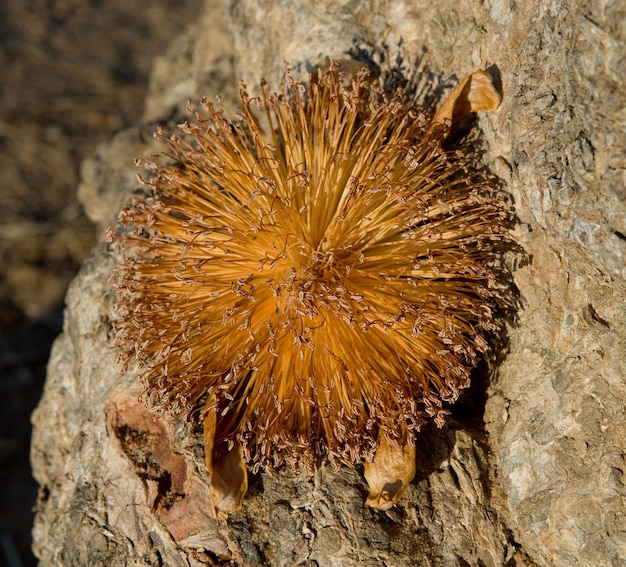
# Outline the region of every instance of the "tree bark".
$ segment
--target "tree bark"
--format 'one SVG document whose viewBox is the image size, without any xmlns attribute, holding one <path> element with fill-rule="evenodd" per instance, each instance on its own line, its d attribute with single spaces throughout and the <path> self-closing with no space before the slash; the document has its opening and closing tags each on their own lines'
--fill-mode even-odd
<svg viewBox="0 0 626 567">
<path fill-rule="evenodd" d="M 65 565 L 462 566 L 611 566 L 626 565 L 625 479 L 626 425 L 626 261 L 626 101 L 626 9 L 619 3 L 572 1 L 377 0 L 324 2 L 231 0 L 222 4 L 208 0 L 205 14 L 156 61 L 145 112 L 135 127 L 119 134 L 83 165 L 80 197 L 89 216 L 103 229 L 114 223 L 119 209 L 139 186 L 132 157 L 150 155 L 157 147 L 151 136 L 157 121 L 170 131 L 185 118 L 185 101 L 220 95 L 233 110 L 240 77 L 252 86 L 263 76 L 277 88 L 287 59 L 298 76 L 329 58 L 369 57 L 385 71 L 423 82 L 415 97 L 427 104 L 474 69 L 491 67 L 502 82 L 503 100 L 500 111 L 479 116 L 473 129 L 485 163 L 513 196 L 519 223 L 514 232 L 526 254 L 510 257 L 521 305 L 515 321 L 508 321 L 506 342 L 481 371 L 443 429 L 427 428 L 418 437 L 417 475 L 395 507 L 383 513 L 363 506 L 368 491 L 360 468 L 334 470 L 322 463 L 312 476 L 285 471 L 253 475 L 243 508 L 225 519 L 212 516 L 200 427 L 179 418 L 153 416 L 141 405 L 134 368 L 121 375 L 111 343 L 115 296 L 109 280 L 118 253 L 103 242 L 85 263 L 68 294 L 64 331 L 53 348 L 44 395 L 33 417 L 32 463 L 40 488 L 33 546 L 43 565 Z"/>
</svg>

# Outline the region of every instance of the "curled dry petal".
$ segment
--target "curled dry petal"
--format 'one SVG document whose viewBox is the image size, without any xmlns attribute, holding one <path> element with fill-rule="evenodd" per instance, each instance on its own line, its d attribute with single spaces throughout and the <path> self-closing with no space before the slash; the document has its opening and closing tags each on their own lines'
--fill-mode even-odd
<svg viewBox="0 0 626 567">
<path fill-rule="evenodd" d="M 364 466 L 364 475 L 370 489 L 369 495 L 366 501 L 366 505 L 382 510 L 386 510 L 392 507 L 414 477 L 416 470 L 416 455 L 415 446 L 408 443 L 402 446 L 397 445 L 382 436 L 372 462 L 366 462 Z"/>
<path fill-rule="evenodd" d="M 204 418 L 204 434 L 205 460 L 210 479 L 211 496 L 215 514 L 219 516 L 227 515 L 240 507 L 248 487 L 247 469 L 242 457 L 241 445 L 237 445 L 230 448 L 224 444 L 215 446 L 215 440 L 217 421 L 216 411 L 209 408 Z"/>
<path fill-rule="evenodd" d="M 496 111 L 501 103 L 501 95 L 494 86 L 491 75 L 484 70 L 478 70 L 468 76 L 451 92 L 437 111 L 432 122 L 433 126 L 446 122 L 451 124 L 461 119 L 466 115 L 480 111 Z"/>
</svg>

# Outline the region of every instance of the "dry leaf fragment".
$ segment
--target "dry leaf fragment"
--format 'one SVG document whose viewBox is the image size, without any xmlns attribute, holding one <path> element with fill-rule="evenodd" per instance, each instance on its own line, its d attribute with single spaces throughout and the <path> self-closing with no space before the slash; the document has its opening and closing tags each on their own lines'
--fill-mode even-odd
<svg viewBox="0 0 626 567">
<path fill-rule="evenodd" d="M 401 495 L 409 483 L 414 478 L 416 470 L 415 462 L 416 454 L 415 447 L 408 443 L 403 446 L 396 446 L 383 435 L 381 435 L 380 443 L 372 461 L 364 464 L 364 476 L 370 488 L 370 492 L 365 505 L 382 510 L 386 510 L 392 507 Z"/>
<path fill-rule="evenodd" d="M 243 498 L 247 491 L 248 486 L 247 469 L 244 461 L 240 443 L 230 449 L 226 443 L 222 442 L 216 448 L 215 441 L 217 418 L 216 409 L 208 409 L 204 419 L 204 431 L 205 461 L 210 477 L 210 485 L 212 501 L 216 515 L 224 516 L 238 509 L 241 505 Z"/>
<path fill-rule="evenodd" d="M 483 70 L 478 70 L 465 78 L 448 96 L 434 116 L 431 128 L 448 120 L 451 124 L 459 120 L 468 114 L 484 110 L 497 110 L 501 101 L 501 95 L 494 86 L 491 75 Z"/>
</svg>

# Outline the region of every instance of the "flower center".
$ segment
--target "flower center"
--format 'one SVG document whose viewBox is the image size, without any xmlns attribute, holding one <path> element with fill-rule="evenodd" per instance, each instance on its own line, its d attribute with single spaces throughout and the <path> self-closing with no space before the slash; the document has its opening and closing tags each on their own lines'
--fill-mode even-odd
<svg viewBox="0 0 626 567">
<path fill-rule="evenodd" d="M 350 275 L 361 260 L 349 245 L 323 250 L 324 241 L 314 251 L 306 244 L 294 243 L 292 239 L 290 246 L 285 246 L 275 261 L 268 261 L 260 277 L 264 284 L 271 289 L 276 308 L 274 313 L 281 318 L 285 317 L 292 322 L 297 319 L 319 320 L 320 314 L 325 310 L 338 314 L 350 309 L 350 303 L 354 303 L 355 294 L 347 291 L 355 285 L 350 286 Z"/>
</svg>

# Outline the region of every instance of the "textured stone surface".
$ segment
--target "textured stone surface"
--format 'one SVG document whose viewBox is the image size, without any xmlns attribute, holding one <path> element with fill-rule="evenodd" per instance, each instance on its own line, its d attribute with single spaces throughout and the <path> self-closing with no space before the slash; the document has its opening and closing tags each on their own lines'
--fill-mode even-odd
<svg viewBox="0 0 626 567">
<path fill-rule="evenodd" d="M 465 565 L 626 566 L 625 479 L 626 332 L 623 321 L 626 305 L 625 106 L 626 14 L 619 3 L 596 1 L 447 2 L 401 1 L 259 3 L 245 0 L 207 6 L 207 14 L 158 61 L 145 116 L 135 129 L 120 134 L 84 167 L 81 195 L 87 211 L 103 227 L 111 223 L 120 204 L 138 187 L 130 157 L 155 151 L 149 136 L 157 119 L 171 126 L 182 118 L 185 100 L 220 94 L 232 101 L 239 77 L 252 84 L 262 75 L 277 86 L 286 58 L 298 74 L 328 57 L 345 58 L 348 52 L 369 53 L 384 71 L 400 61 L 407 76 L 419 62 L 444 84 L 453 73 L 459 77 L 479 67 L 497 66 L 505 95 L 499 113 L 478 117 L 475 126 L 485 161 L 513 195 L 520 223 L 515 232 L 528 257 L 511 259 L 522 305 L 517 322 L 508 329 L 508 350 L 490 372 L 456 408 L 446 429 L 424 431 L 418 449 L 418 474 L 398 505 L 386 513 L 363 507 L 367 491 L 360 470 L 333 470 L 322 465 L 312 478 L 287 472 L 253 477 L 243 509 L 225 520 L 212 518 L 207 511 L 201 435 L 195 425 L 149 417 L 137 403 L 132 370 L 121 377 L 110 346 L 114 296 L 107 279 L 117 254 L 103 244 L 86 264 L 69 292 L 64 333 L 58 340 L 51 359 L 46 393 L 34 417 L 35 433 L 32 455 L 35 473 L 42 487 L 35 531 L 35 549 L 45 564 L 170 565 L 234 564 L 241 565 Z"/>
</svg>

